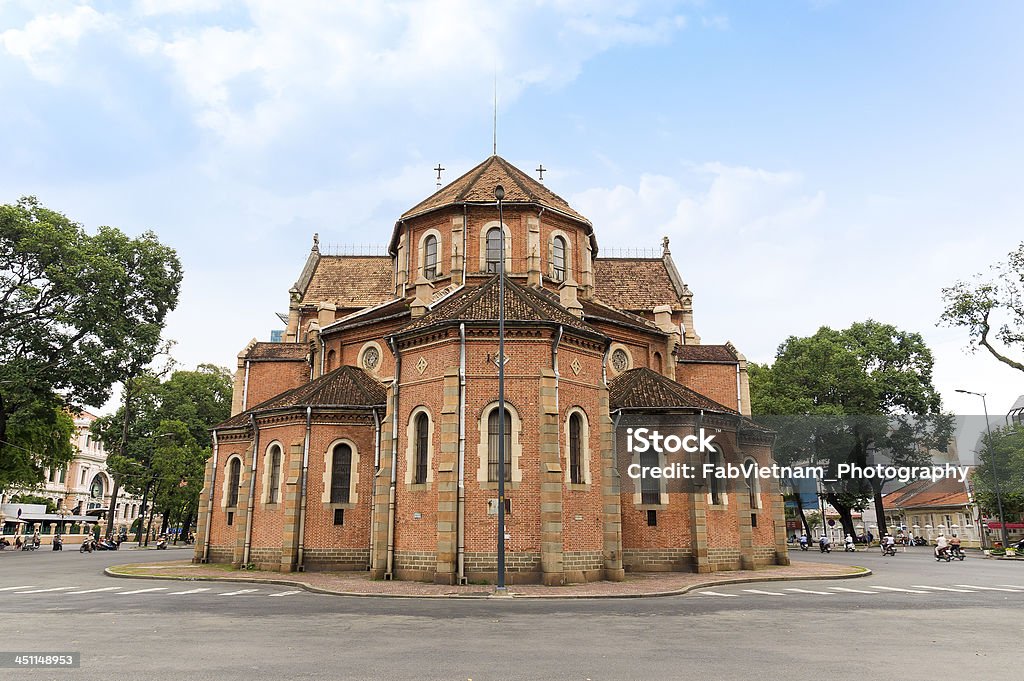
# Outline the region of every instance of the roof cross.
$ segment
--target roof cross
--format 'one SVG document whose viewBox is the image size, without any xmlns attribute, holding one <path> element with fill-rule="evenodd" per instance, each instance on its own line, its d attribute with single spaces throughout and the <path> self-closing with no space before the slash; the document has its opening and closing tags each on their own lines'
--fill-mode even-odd
<svg viewBox="0 0 1024 681">
<path fill-rule="evenodd" d="M 536 170 L 536 172 L 538 172 L 540 181 L 543 182 L 543 174 L 547 169 L 544 168 L 542 164 L 540 164 Z"/>
<path fill-rule="evenodd" d="M 437 167 L 432 170 L 437 171 L 437 181 L 436 186 L 441 188 L 441 174 L 444 169 L 439 162 Z"/>
</svg>

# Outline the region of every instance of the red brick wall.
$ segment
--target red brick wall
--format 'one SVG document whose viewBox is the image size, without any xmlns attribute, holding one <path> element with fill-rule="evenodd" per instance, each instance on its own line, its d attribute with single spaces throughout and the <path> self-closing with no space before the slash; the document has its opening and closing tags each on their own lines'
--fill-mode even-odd
<svg viewBox="0 0 1024 681">
<path fill-rule="evenodd" d="M 306 361 L 256 361 L 250 363 L 247 396 L 245 409 L 249 409 L 281 393 L 309 382 L 310 372 L 310 366 Z"/>
<path fill-rule="evenodd" d="M 691 363 L 685 362 L 676 364 L 676 381 L 706 396 L 727 407 L 734 409 L 738 408 L 737 397 L 736 364 Z"/>
</svg>

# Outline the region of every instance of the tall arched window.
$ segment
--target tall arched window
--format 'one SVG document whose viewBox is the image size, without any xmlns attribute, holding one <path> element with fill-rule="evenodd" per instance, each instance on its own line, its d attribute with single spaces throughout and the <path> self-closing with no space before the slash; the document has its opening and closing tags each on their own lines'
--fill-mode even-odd
<svg viewBox="0 0 1024 681">
<path fill-rule="evenodd" d="M 429 426 L 429 418 L 425 412 L 421 412 L 416 416 L 415 432 L 414 469 L 413 484 L 424 484 L 427 480 L 428 456 Z"/>
<path fill-rule="evenodd" d="M 328 351 L 326 358 L 326 366 L 325 368 L 326 372 L 329 372 L 336 368 L 336 359 L 337 355 L 335 350 L 331 349 L 333 350 Z"/>
<path fill-rule="evenodd" d="M 501 256 L 501 245 L 503 233 L 500 227 L 494 227 L 487 232 L 486 239 L 486 271 L 489 273 L 499 273 Z"/>
<path fill-rule="evenodd" d="M 745 481 L 748 488 L 750 510 L 755 511 L 760 507 L 760 485 L 759 480 L 754 469 L 758 464 L 753 458 L 748 458 L 743 462 L 750 467 Z"/>
<path fill-rule="evenodd" d="M 716 474 L 720 469 L 724 467 L 724 460 L 722 454 L 716 450 L 712 450 L 707 456 L 707 463 L 714 467 L 708 483 L 710 499 L 711 505 L 721 505 L 725 503 L 725 480 Z"/>
<path fill-rule="evenodd" d="M 340 443 L 334 447 L 332 455 L 332 468 L 330 498 L 330 503 L 348 503 L 350 499 L 350 494 L 352 459 L 352 449 L 348 444 Z"/>
<path fill-rule="evenodd" d="M 279 499 L 279 494 L 280 478 L 282 459 L 282 452 L 280 446 L 274 445 L 271 450 L 269 459 L 269 476 L 267 494 L 267 503 L 274 504 L 278 503 Z"/>
<path fill-rule="evenodd" d="M 564 281 L 566 278 L 566 253 L 567 249 L 565 239 L 560 236 L 556 236 L 553 241 L 552 264 L 552 276 L 555 281 Z"/>
<path fill-rule="evenodd" d="M 438 241 L 434 235 L 430 235 L 426 237 L 424 244 L 424 267 L 423 269 L 424 277 L 429 280 L 435 279 L 437 275 Z"/>
<path fill-rule="evenodd" d="M 228 491 L 227 506 L 232 507 L 237 506 L 239 490 L 241 466 L 241 460 L 236 457 L 230 461 L 228 469 Z"/>
<path fill-rule="evenodd" d="M 581 484 L 585 481 L 582 472 L 582 418 L 577 412 L 570 415 L 569 424 L 569 443 L 570 455 L 569 459 L 570 479 L 570 484 Z"/>
<path fill-rule="evenodd" d="M 500 426 L 498 409 L 493 409 L 488 416 L 488 481 L 497 482 L 499 471 L 499 430 Z M 505 409 L 504 416 L 504 481 L 510 481 L 512 468 L 511 439 L 512 422 L 509 412 Z"/>
<path fill-rule="evenodd" d="M 660 504 L 661 500 L 661 482 L 659 478 L 656 478 L 648 474 L 641 477 L 641 504 Z M 659 455 L 653 448 L 649 448 L 639 454 L 639 462 L 642 469 L 648 472 L 655 468 L 660 466 Z"/>
</svg>

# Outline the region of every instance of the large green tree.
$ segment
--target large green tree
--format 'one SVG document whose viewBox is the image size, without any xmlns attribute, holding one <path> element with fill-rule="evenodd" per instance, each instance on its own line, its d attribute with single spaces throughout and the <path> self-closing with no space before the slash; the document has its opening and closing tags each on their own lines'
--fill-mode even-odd
<svg viewBox="0 0 1024 681">
<path fill-rule="evenodd" d="M 952 286 L 943 289 L 942 294 L 946 306 L 941 318 L 942 322 L 949 326 L 967 328 L 974 348 L 983 347 L 1000 362 L 1020 371 L 1024 371 L 1024 241 L 1018 248 L 1010 253 L 1006 261 L 994 264 L 989 275 L 977 274 L 971 281 L 958 281 Z M 1011 357 L 1012 353 L 1021 353 L 1021 359 Z"/>
<path fill-rule="evenodd" d="M 824 466 L 833 476 L 842 463 L 863 467 L 880 462 L 898 465 L 919 465 L 930 461 L 930 451 L 948 445 L 953 419 L 941 412 L 941 400 L 932 383 L 933 356 L 919 334 L 902 331 L 893 326 L 869 320 L 839 331 L 823 326 L 812 337 L 789 337 L 779 348 L 773 365 L 756 367 L 751 373 L 751 402 L 754 415 L 779 433 L 775 454 L 782 464 L 811 464 Z M 886 529 L 881 497 L 883 480 L 847 478 L 824 484 L 823 496 L 839 513 L 845 532 L 856 535 L 851 512 L 862 509 L 873 500 L 881 533 Z"/>
<path fill-rule="evenodd" d="M 16 485 L 30 485 L 41 481 L 43 467 L 66 464 L 73 452 L 62 436 L 68 433 L 68 422 L 53 413 L 106 402 L 113 384 L 129 379 L 151 361 L 158 348 L 166 314 L 176 306 L 182 273 L 177 255 L 149 231 L 134 239 L 111 227 L 101 227 L 92 235 L 62 214 L 42 206 L 35 198 L 23 197 L 17 204 L 0 206 L 0 490 Z"/>
<path fill-rule="evenodd" d="M 999 490 L 1004 513 L 1009 519 L 1024 514 L 1024 425 L 1016 424 L 1009 427 L 993 431 L 990 440 L 988 435 L 984 436 L 982 449 L 978 452 L 980 462 L 972 479 L 978 504 L 989 516 L 996 516 L 998 507 L 995 483 L 997 475 L 999 480 Z"/>
</svg>

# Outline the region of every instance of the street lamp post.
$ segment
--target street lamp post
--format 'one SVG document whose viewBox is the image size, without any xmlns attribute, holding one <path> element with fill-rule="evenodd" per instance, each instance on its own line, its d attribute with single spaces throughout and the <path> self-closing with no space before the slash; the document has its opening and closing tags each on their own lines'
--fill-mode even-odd
<svg viewBox="0 0 1024 681">
<path fill-rule="evenodd" d="M 498 502 L 497 559 L 497 592 L 502 593 L 506 591 L 505 580 L 505 420 L 504 377 L 505 354 L 504 349 L 504 323 L 505 319 L 504 298 L 504 286 L 505 244 L 502 202 L 506 193 L 501 184 L 495 186 L 494 193 L 497 203 L 499 218 L 500 245 L 499 252 L 499 285 L 498 316 L 499 329 L 498 370 L 498 421 L 499 425 L 498 452 Z"/>
<path fill-rule="evenodd" d="M 1003 509 L 999 477 L 995 455 L 992 442 L 992 435 L 987 410 L 986 393 L 980 393 L 956 388 L 956 392 L 978 396 L 982 398 L 987 435 L 987 440 L 988 448 L 992 469 L 992 474 L 997 503 L 997 509 L 999 518 L 1001 542 L 1004 549 L 1009 546 L 1006 522 Z"/>
</svg>

